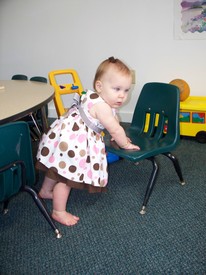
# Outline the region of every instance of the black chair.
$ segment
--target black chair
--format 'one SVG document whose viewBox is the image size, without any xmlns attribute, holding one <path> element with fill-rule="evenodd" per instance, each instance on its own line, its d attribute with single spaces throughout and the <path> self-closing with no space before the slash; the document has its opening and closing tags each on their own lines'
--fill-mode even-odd
<svg viewBox="0 0 206 275">
<path fill-rule="evenodd" d="M 144 86 L 140 94 L 138 101 L 136 105 L 131 124 L 127 131 L 127 135 L 131 138 L 132 142 L 140 146 L 140 150 L 138 151 L 126 150 L 119 148 L 115 142 L 110 142 L 109 137 L 105 138 L 106 146 L 106 150 L 122 158 L 130 161 L 136 163 L 142 160 L 146 159 L 152 162 L 153 167 L 144 198 L 140 214 L 145 214 L 147 204 L 155 184 L 159 168 L 157 161 L 157 157 L 161 154 L 169 158 L 172 162 L 182 185 L 185 184 L 179 163 L 176 157 L 170 152 L 177 147 L 180 139 L 179 120 L 179 90 L 176 86 L 164 83 L 146 83 Z"/>
<path fill-rule="evenodd" d="M 35 172 L 33 163 L 33 159 L 31 143 L 30 138 L 29 128 L 27 123 L 23 121 L 19 121 L 10 123 L 0 126 L 0 202 L 3 202 L 3 212 L 6 214 L 8 211 L 8 204 L 12 197 L 17 194 L 21 191 L 25 191 L 31 195 L 34 201 L 41 212 L 52 228 L 55 233 L 57 238 L 62 237 L 58 229 L 52 219 L 42 199 L 38 195 L 36 191 L 33 186 L 35 182 Z M 29 211 L 26 208 L 25 211 Z"/>
</svg>

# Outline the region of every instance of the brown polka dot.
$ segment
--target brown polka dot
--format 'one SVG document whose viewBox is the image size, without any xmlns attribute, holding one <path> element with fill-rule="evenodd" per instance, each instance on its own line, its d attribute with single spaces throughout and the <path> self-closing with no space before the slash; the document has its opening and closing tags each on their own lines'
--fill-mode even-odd
<svg viewBox="0 0 206 275">
<path fill-rule="evenodd" d="M 72 115 L 70 116 L 74 117 L 78 114 L 76 113 L 72 113 Z"/>
<path fill-rule="evenodd" d="M 97 163 L 93 165 L 94 170 L 97 170 L 95 171 L 99 170 L 99 164 Z"/>
<path fill-rule="evenodd" d="M 77 169 L 76 166 L 72 165 L 69 167 L 69 172 L 74 173 L 76 170 Z"/>
<path fill-rule="evenodd" d="M 73 158 L 75 156 L 75 152 L 73 150 L 69 150 L 68 153 L 67 153 L 70 158 Z"/>
<path fill-rule="evenodd" d="M 79 178 L 80 181 L 83 181 L 84 177 L 84 174 L 82 174 Z"/>
<path fill-rule="evenodd" d="M 56 135 L 53 131 L 49 136 L 50 139 L 54 139 L 56 136 Z"/>
<path fill-rule="evenodd" d="M 41 155 L 43 156 L 47 156 L 49 153 L 49 149 L 47 147 L 43 147 L 41 151 Z"/>
<path fill-rule="evenodd" d="M 79 129 L 79 127 L 77 123 L 75 122 L 72 129 L 74 131 L 78 131 Z"/>
<path fill-rule="evenodd" d="M 104 187 L 105 186 L 105 182 L 106 181 L 102 180 L 100 182 L 100 187 Z"/>
<path fill-rule="evenodd" d="M 82 157 L 86 155 L 86 151 L 84 150 L 80 150 L 79 155 Z"/>
<path fill-rule="evenodd" d="M 61 128 L 62 129 L 64 129 L 66 127 L 65 123 L 62 123 Z"/>
<path fill-rule="evenodd" d="M 106 153 L 105 148 L 102 148 L 101 150 L 101 154 L 105 155 Z"/>
<path fill-rule="evenodd" d="M 66 167 L 66 163 L 64 161 L 60 161 L 62 162 L 59 162 L 59 166 L 62 170 L 63 169 Z"/>
<path fill-rule="evenodd" d="M 96 93 L 91 93 L 90 98 L 92 99 L 96 99 L 100 96 Z"/>
<path fill-rule="evenodd" d="M 59 149 L 62 151 L 64 151 L 68 150 L 68 146 L 67 142 L 61 142 L 59 145 Z"/>
<path fill-rule="evenodd" d="M 87 156 L 86 162 L 89 163 L 91 162 L 90 157 L 91 156 Z"/>
</svg>

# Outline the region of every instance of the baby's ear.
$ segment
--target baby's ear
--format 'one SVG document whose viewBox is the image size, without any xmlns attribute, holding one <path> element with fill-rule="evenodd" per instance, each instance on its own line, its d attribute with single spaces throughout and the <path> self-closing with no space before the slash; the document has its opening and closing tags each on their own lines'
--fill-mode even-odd
<svg viewBox="0 0 206 275">
<path fill-rule="evenodd" d="M 100 80 L 97 80 L 95 84 L 95 88 L 98 93 L 100 93 L 102 90 L 102 84 Z"/>
</svg>

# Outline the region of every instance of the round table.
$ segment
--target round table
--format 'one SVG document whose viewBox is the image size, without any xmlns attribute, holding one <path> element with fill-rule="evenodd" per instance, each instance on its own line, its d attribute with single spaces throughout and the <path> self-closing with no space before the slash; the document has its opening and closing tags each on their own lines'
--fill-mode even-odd
<svg viewBox="0 0 206 275">
<path fill-rule="evenodd" d="M 20 119 L 40 109 L 42 113 L 42 122 L 44 131 L 47 129 L 48 125 L 45 112 L 45 105 L 49 102 L 54 98 L 54 88 L 50 84 L 39 82 L 34 81 L 14 80 L 0 80 L 0 124 L 6 123 Z"/>
</svg>

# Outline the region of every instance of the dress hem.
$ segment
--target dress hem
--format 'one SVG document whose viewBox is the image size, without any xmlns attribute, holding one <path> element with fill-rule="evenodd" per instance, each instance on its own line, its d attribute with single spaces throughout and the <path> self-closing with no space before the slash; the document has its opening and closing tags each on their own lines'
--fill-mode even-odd
<svg viewBox="0 0 206 275">
<path fill-rule="evenodd" d="M 43 164 L 39 161 L 37 161 L 35 167 L 36 169 L 44 172 L 47 177 L 52 179 L 58 182 L 60 182 L 64 183 L 72 188 L 83 190 L 85 190 L 85 189 L 90 193 L 96 193 L 107 192 L 107 187 L 100 187 L 92 186 L 92 185 L 80 182 L 73 181 L 66 178 L 60 175 L 55 171 L 51 168 L 48 168 Z"/>
</svg>

